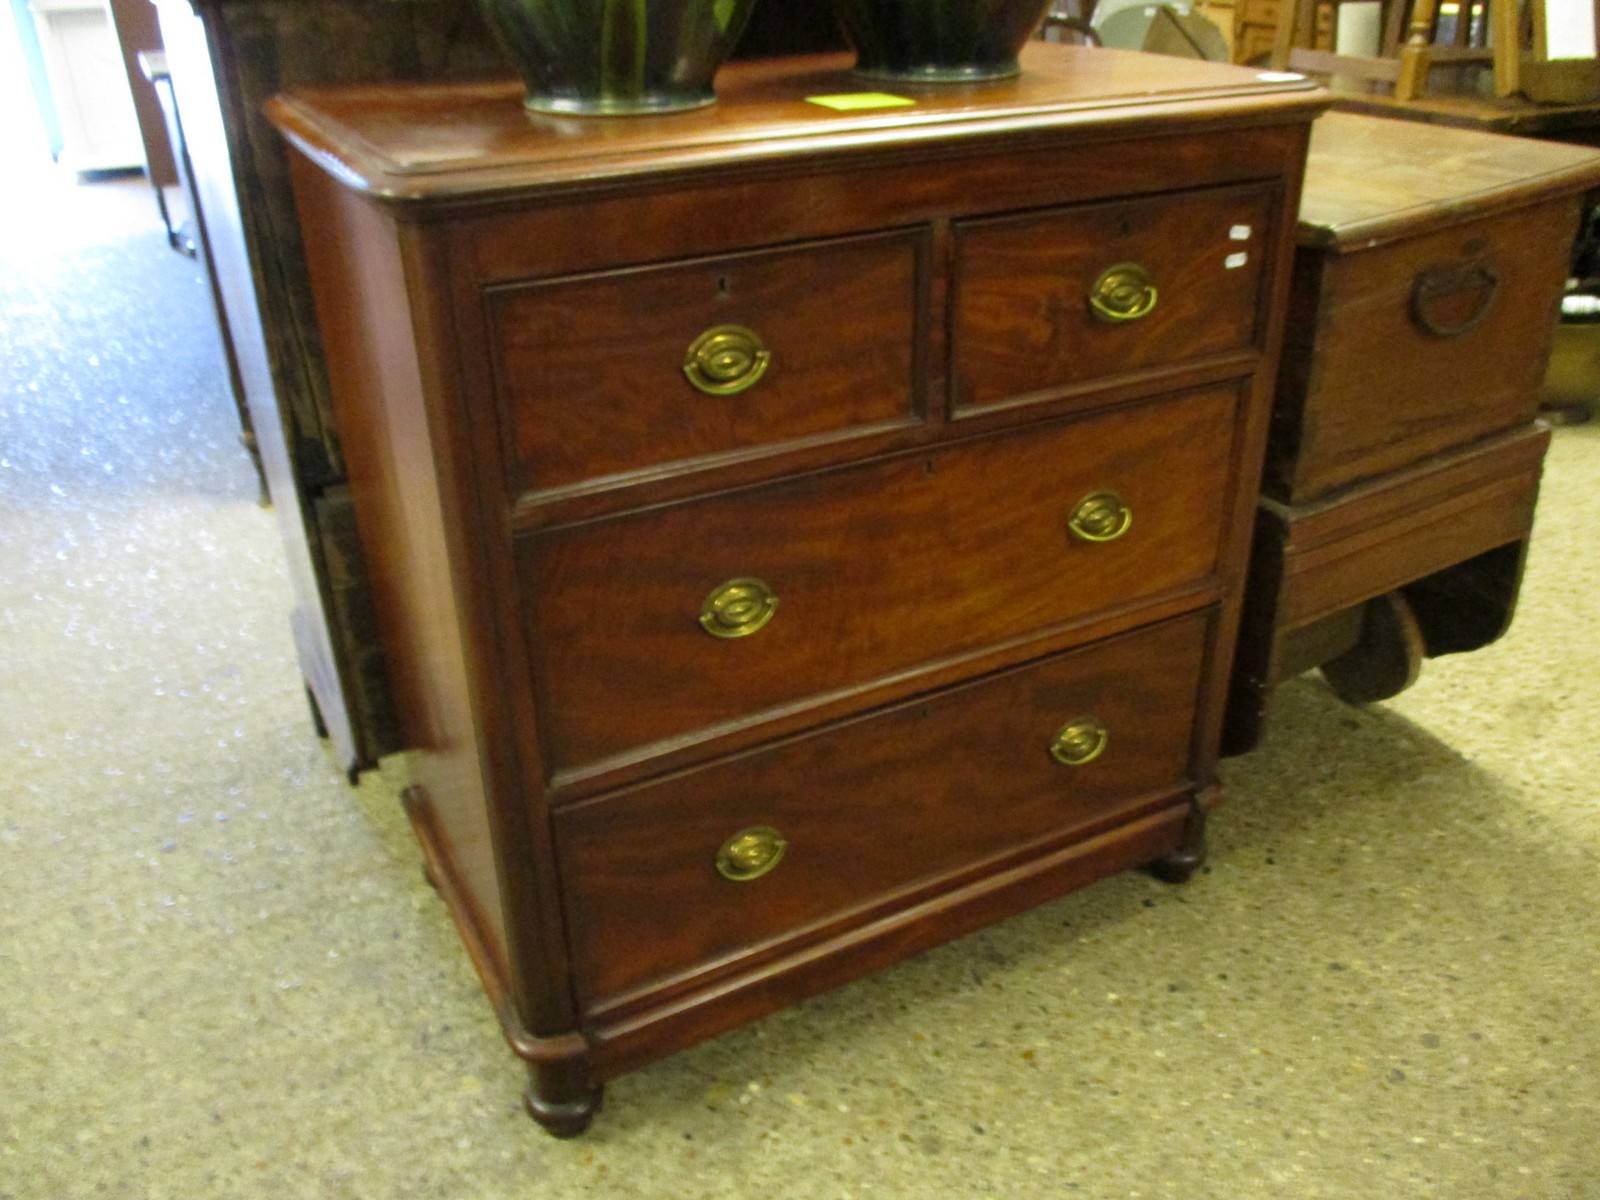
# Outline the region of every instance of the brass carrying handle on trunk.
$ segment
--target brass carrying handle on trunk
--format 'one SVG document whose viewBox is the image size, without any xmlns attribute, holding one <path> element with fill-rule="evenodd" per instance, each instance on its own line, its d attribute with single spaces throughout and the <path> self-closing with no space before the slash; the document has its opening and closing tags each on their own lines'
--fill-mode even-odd
<svg viewBox="0 0 1600 1200">
<path fill-rule="evenodd" d="M 1411 297 L 1411 315 L 1420 327 L 1433 336 L 1444 338 L 1458 337 L 1478 326 L 1488 315 L 1499 291 L 1500 277 L 1497 271 L 1486 262 L 1464 265 L 1442 265 L 1426 268 L 1415 276 Z M 1471 311 L 1453 322 L 1441 321 L 1434 311 L 1446 299 L 1476 292 L 1480 298 Z"/>
</svg>

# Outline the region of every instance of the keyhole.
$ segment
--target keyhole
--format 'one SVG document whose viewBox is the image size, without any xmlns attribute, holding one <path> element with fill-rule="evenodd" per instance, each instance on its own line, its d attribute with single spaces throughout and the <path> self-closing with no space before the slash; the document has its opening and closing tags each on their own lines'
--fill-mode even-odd
<svg viewBox="0 0 1600 1200">
<path fill-rule="evenodd" d="M 728 276 L 720 276 L 716 282 L 716 294 L 719 299 L 727 299 L 731 293 L 730 282 Z"/>
<path fill-rule="evenodd" d="M 924 472 L 926 476 L 932 476 L 936 470 L 935 461 L 931 460 L 925 460 L 924 467 Z"/>
<path fill-rule="evenodd" d="M 1124 216 L 1118 219 L 1118 230 L 1119 236 L 1126 237 L 1132 233 L 1133 227 L 1131 220 L 1128 217 Z"/>
</svg>

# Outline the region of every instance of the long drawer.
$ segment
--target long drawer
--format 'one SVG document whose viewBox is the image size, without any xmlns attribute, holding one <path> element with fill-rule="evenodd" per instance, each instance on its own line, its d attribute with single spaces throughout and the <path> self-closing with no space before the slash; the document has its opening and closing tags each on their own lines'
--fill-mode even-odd
<svg viewBox="0 0 1600 1200">
<path fill-rule="evenodd" d="M 688 737 L 714 737 L 717 726 L 865 684 L 1204 581 L 1214 569 L 1227 499 L 1217 481 L 1229 479 L 1236 391 L 1232 384 L 1155 402 L 531 536 L 519 548 L 546 762 L 551 774 Z"/>
<path fill-rule="evenodd" d="M 1200 612 L 911 702 L 651 785 L 567 807 L 554 818 L 580 1003 L 590 1013 L 650 989 L 729 969 L 851 917 L 866 920 L 959 882 L 969 869 L 1055 846 L 1173 797 L 1184 785 L 1209 612 Z"/>
</svg>

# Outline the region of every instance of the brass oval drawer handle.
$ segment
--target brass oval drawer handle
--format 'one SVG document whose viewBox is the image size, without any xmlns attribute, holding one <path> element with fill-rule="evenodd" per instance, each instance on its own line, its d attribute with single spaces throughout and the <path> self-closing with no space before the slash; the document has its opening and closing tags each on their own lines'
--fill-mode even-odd
<svg viewBox="0 0 1600 1200">
<path fill-rule="evenodd" d="M 1107 745 L 1108 733 L 1104 725 L 1095 717 L 1091 715 L 1077 718 L 1062 727 L 1056 734 L 1050 745 L 1050 753 L 1055 760 L 1063 765 L 1076 767 L 1085 765 L 1100 757 Z"/>
<path fill-rule="evenodd" d="M 1096 543 L 1110 542 L 1125 535 L 1131 526 L 1132 518 L 1131 509 L 1119 494 L 1110 490 L 1098 490 L 1086 496 L 1078 502 L 1068 520 L 1068 526 L 1073 535 L 1085 541 Z"/>
<path fill-rule="evenodd" d="M 1126 262 L 1110 266 L 1097 278 L 1090 291 L 1089 304 L 1093 315 L 1102 321 L 1113 323 L 1135 321 L 1148 315 L 1157 306 L 1158 292 L 1148 271 L 1138 263 Z"/>
<path fill-rule="evenodd" d="M 771 361 L 772 356 L 758 335 L 750 329 L 735 325 L 722 325 L 706 330 L 688 347 L 683 369 L 691 384 L 702 393 L 719 396 L 734 395 L 754 386 L 761 378 Z"/>
<path fill-rule="evenodd" d="M 787 845 L 786 840 L 778 830 L 764 825 L 743 830 L 729 838 L 718 850 L 715 861 L 718 872 L 726 878 L 739 882 L 754 880 L 773 870 L 783 858 Z"/>
<path fill-rule="evenodd" d="M 744 637 L 755 633 L 770 621 L 778 605 L 778 598 L 768 584 L 757 578 L 736 578 L 723 583 L 711 592 L 704 601 L 699 619 L 701 626 L 714 637 L 729 639 Z"/>
</svg>

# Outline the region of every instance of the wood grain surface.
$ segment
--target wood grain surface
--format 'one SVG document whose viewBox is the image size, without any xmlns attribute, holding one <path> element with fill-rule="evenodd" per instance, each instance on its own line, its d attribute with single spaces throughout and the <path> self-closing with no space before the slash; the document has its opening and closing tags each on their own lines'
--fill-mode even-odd
<svg viewBox="0 0 1600 1200">
<path fill-rule="evenodd" d="M 921 345 L 917 317 L 926 236 L 911 232 L 692 261 L 496 290 L 488 296 L 508 435 L 507 468 L 513 489 L 543 492 L 580 482 L 832 434 L 869 432 L 916 421 L 914 365 Z M 758 382 L 736 395 L 707 395 L 695 389 L 684 371 L 686 352 L 700 334 L 729 324 L 747 328 L 759 337 L 772 359 Z"/>
<path fill-rule="evenodd" d="M 1300 244 L 1359 249 L 1394 241 L 1423 231 L 1600 185 L 1600 150 L 1525 137 L 1512 137 L 1337 111 L 1324 114 L 1314 123 L 1299 225 Z"/>
<path fill-rule="evenodd" d="M 622 122 L 552 122 L 523 113 L 514 87 L 383 87 L 296 96 L 272 110 L 298 146 L 303 224 L 316 227 L 317 291 L 383 586 L 385 625 L 423 762 L 440 761 L 413 805 L 437 875 L 492 983 L 511 1044 L 531 1066 L 530 1112 L 562 1134 L 581 1128 L 614 1074 L 1122 869 L 1193 855 L 1217 792 L 1214 765 L 1267 414 L 1307 125 L 1324 100 L 1304 82 L 1152 56 L 1031 49 L 1019 82 L 919 92 L 910 111 L 832 114 L 805 97 L 860 88 L 837 58 L 730 67 L 706 113 Z M 1037 363 L 953 419 L 952 336 L 961 288 L 994 298 L 968 330 L 1004 342 L 1052 300 L 1024 249 L 1031 241 L 1082 277 L 1101 249 L 1150 258 L 1168 307 L 1116 347 Z M 721 322 L 755 328 L 772 348 L 771 377 L 733 398 L 684 393 L 685 340 Z M 750 636 L 722 641 L 701 627 L 702 607 L 719 584 L 753 577 L 778 596 L 773 620 Z M 708 865 L 722 841 L 752 823 L 780 824 L 795 856 L 747 889 Z M 1125 535 L 1099 544 L 1073 535 L 1070 515 L 1098 490 L 1115 490 L 1133 514 Z M 1070 769 L 1048 753 L 1055 731 L 1089 711 L 1109 728 L 1103 759 Z M 1234 225 L 1250 225 L 1237 269 L 1215 262 Z"/>
<path fill-rule="evenodd" d="M 1193 706 L 1207 621 L 1202 613 L 934 696 L 656 785 L 564 809 L 556 820 L 584 1008 L 592 1011 L 647 986 L 718 968 L 740 967 L 743 959 L 909 888 L 938 881 L 1051 836 L 1100 828 L 1113 816 L 1133 816 L 1155 796 L 1165 797 L 1186 779 Z M 728 881 L 714 869 L 715 852 L 725 839 L 749 826 L 775 826 L 789 842 L 783 858 L 769 874 L 747 882 Z M 1063 724 L 1092 713 L 1108 729 L 1106 749 L 1095 761 L 1073 768 L 1053 760 L 1048 745 Z"/>
<path fill-rule="evenodd" d="M 1258 187 L 1186 192 L 957 225 L 955 236 L 954 404 L 958 413 L 1011 402 L 1122 374 L 1256 347 L 1258 299 L 1273 193 Z M 1146 270 L 1158 292 L 1155 307 L 1145 318 L 1115 324 L 1093 316 L 1088 300 L 1098 277 L 1109 268 L 1130 262 Z"/>
<path fill-rule="evenodd" d="M 1533 419 L 1579 216 L 1577 195 L 1567 195 L 1348 254 L 1302 246 L 1296 254 L 1290 330 L 1286 337 L 1267 466 L 1266 491 L 1276 499 L 1301 503 Z M 1486 307 L 1482 320 L 1454 337 L 1433 333 L 1416 317 L 1417 287 L 1431 275 L 1465 277 L 1487 271 L 1497 281 L 1492 288 L 1470 288 L 1461 300 Z"/>
<path fill-rule="evenodd" d="M 896 86 L 914 106 L 840 113 L 808 102 L 808 97 L 862 92 L 849 55 L 732 63 L 717 76 L 719 103 L 693 112 L 614 121 L 530 115 L 521 105 L 521 83 L 310 89 L 280 95 L 268 108 L 273 118 L 299 148 L 340 173 L 349 184 L 391 200 L 482 201 L 504 192 L 582 183 L 671 167 L 709 167 L 740 159 L 781 159 L 799 153 L 869 147 L 898 150 L 927 136 L 944 141 L 1078 127 L 1103 133 L 1132 121 L 1148 132 L 1165 120 L 1175 127 L 1198 127 L 1224 117 L 1273 125 L 1297 103 L 1308 115 L 1326 106 L 1326 98 L 1310 81 L 1207 63 L 1130 52 L 1034 42 L 1025 49 L 1021 76 L 980 86 Z"/>
<path fill-rule="evenodd" d="M 1050 627 L 1109 604 L 1149 598 L 1204 578 L 1216 566 L 1237 392 L 1222 388 L 840 471 L 829 472 L 529 538 L 520 547 L 548 767 L 557 773 L 677 738 L 715 736 L 716 726 L 876 680 Z M 703 601 L 720 583 L 758 577 L 778 594 L 779 611 L 762 630 L 736 641 L 718 641 L 697 623 Z M 1116 490 L 1134 513 L 1130 530 L 1116 541 L 1096 545 L 1074 538 L 1066 526 L 1075 504 L 1098 488 Z"/>
</svg>

